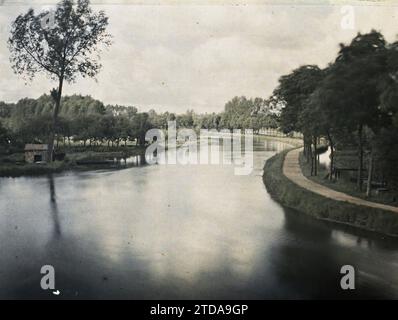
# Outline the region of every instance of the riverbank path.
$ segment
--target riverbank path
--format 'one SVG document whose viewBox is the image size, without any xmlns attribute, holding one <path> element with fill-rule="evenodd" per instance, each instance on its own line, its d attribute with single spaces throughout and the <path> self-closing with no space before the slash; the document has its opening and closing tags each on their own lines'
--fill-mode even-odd
<svg viewBox="0 0 398 320">
<path fill-rule="evenodd" d="M 299 186 L 308 190 L 315 193 L 334 200 L 341 201 L 363 206 L 368 207 L 376 208 L 393 212 L 398 213 L 398 207 L 391 206 L 383 204 L 376 203 L 355 197 L 349 195 L 338 191 L 333 190 L 327 187 L 313 181 L 304 176 L 300 167 L 299 160 L 299 155 L 303 148 L 298 148 L 290 151 L 286 154 L 283 166 L 283 173 L 286 177 Z"/>
</svg>

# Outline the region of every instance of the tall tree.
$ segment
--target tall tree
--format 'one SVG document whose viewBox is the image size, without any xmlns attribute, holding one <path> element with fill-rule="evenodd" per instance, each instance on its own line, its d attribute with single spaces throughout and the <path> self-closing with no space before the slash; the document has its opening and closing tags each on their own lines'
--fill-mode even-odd
<svg viewBox="0 0 398 320">
<path fill-rule="evenodd" d="M 365 34 L 358 34 L 351 42 L 348 46 L 342 45 L 335 63 L 329 69 L 328 74 L 322 83 L 322 91 L 321 93 L 323 104 L 326 108 L 332 108 L 339 117 L 330 117 L 334 121 L 334 125 L 342 126 L 356 133 L 357 138 L 358 158 L 358 170 L 357 181 L 358 189 L 362 191 L 364 161 L 365 137 L 365 130 L 369 128 L 374 131 L 378 131 L 383 115 L 380 109 L 380 96 L 382 92 L 382 88 L 381 84 L 385 81 L 389 74 L 388 62 L 388 52 L 385 40 L 381 34 L 375 31 Z"/>
<path fill-rule="evenodd" d="M 62 0 L 56 7 L 55 11 L 44 11 L 37 13 L 31 8 L 26 14 L 19 15 L 13 23 L 10 37 L 8 41 L 14 71 L 32 80 L 36 74 L 40 72 L 46 73 L 53 80 L 58 81 L 58 87 L 52 90 L 51 95 L 54 100 L 53 116 L 51 132 L 49 136 L 49 160 L 53 159 L 53 147 L 64 82 L 73 82 L 79 74 L 83 77 L 95 77 L 100 70 L 99 55 L 102 47 L 108 47 L 111 43 L 111 37 L 106 31 L 108 23 L 108 18 L 103 11 L 93 12 L 90 6 L 89 0 L 77 0 L 76 4 L 74 0 Z"/>
<path fill-rule="evenodd" d="M 309 98 L 306 112 L 311 112 L 312 119 L 308 118 L 308 114 L 302 117 L 302 125 L 306 124 L 305 129 L 316 132 L 327 139 L 330 149 L 329 179 L 332 181 L 335 167 L 335 154 L 336 136 L 340 133 L 345 131 L 346 117 L 343 117 L 340 112 L 339 107 L 341 103 L 347 103 L 342 101 L 340 96 L 334 93 L 339 90 L 339 78 L 336 79 L 328 77 L 331 67 L 330 66 L 324 70 L 324 78 L 318 85 L 316 89 Z"/>
<path fill-rule="evenodd" d="M 270 103 L 274 105 L 281 105 L 282 107 L 280 118 L 281 129 L 286 133 L 294 131 L 301 131 L 304 135 L 305 154 L 307 154 L 313 140 L 306 127 L 307 123 L 303 122 L 301 118 L 301 115 L 308 103 L 308 99 L 317 87 L 319 83 L 324 77 L 324 72 L 318 66 L 310 65 L 304 65 L 292 71 L 290 74 L 282 76 L 279 80 L 279 85 L 274 91 L 272 96 L 270 99 Z"/>
<path fill-rule="evenodd" d="M 11 139 L 9 131 L 5 128 L 3 126 L 1 122 L 0 123 L 0 150 L 1 152 L 1 148 L 7 148 L 9 145 Z"/>
</svg>

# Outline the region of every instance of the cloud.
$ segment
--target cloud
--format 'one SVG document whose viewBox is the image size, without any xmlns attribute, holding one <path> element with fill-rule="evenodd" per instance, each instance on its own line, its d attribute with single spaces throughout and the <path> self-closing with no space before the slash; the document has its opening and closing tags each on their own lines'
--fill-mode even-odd
<svg viewBox="0 0 398 320">
<path fill-rule="evenodd" d="M 397 11 L 392 5 L 367 5 L 355 7 L 355 30 L 343 30 L 340 25 L 342 14 L 338 5 L 297 4 L 293 5 L 260 5 L 256 4 L 237 5 L 95 5 L 94 9 L 104 9 L 110 18 L 109 32 L 114 35 L 114 45 L 102 55 L 103 69 L 96 82 L 90 79 L 80 79 L 74 84 L 66 85 L 65 93 L 70 94 L 74 93 L 89 94 L 105 102 L 139 106 L 143 110 L 154 108 L 163 111 L 185 112 L 189 107 L 201 112 L 221 111 L 227 100 L 236 95 L 267 97 L 276 85 L 280 76 L 303 64 L 317 64 L 323 67 L 334 59 L 340 42 L 348 42 L 358 31 L 367 32 L 374 28 L 383 32 L 389 41 L 395 40 Z M 19 5 L 0 6 L 0 100 L 15 101 L 24 97 L 36 97 L 56 86 L 42 75 L 27 85 L 12 72 L 8 59 L 9 54 L 6 44 L 9 26 L 18 14 L 27 10 L 29 6 Z"/>
</svg>

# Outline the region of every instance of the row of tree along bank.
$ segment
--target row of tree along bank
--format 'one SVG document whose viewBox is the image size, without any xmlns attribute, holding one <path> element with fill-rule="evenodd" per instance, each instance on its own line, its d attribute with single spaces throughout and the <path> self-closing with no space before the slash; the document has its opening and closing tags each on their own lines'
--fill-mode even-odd
<svg viewBox="0 0 398 320">
<path fill-rule="evenodd" d="M 358 34 L 349 45 L 341 44 L 336 60 L 323 69 L 313 65 L 302 66 L 279 79 L 279 85 L 274 91 L 270 101 L 275 107 L 281 109 L 280 124 L 284 132 L 298 131 L 304 134 L 304 155 L 311 164 L 311 175 L 318 175 L 317 149 L 321 137 L 328 142 L 331 152 L 328 179 L 336 179 L 342 170 L 350 170 L 356 174 L 356 185 L 358 190 L 362 190 L 364 182 L 367 184 L 366 193 L 370 197 L 372 184 L 397 191 L 398 185 L 398 171 L 396 167 L 398 160 L 398 76 L 398 42 L 388 43 L 379 32 L 373 31 L 367 34 Z M 334 154 L 356 149 L 356 161 L 351 161 L 355 167 L 341 165 Z"/>
<path fill-rule="evenodd" d="M 57 87 L 52 89 L 49 96 L 45 95 L 37 100 L 27 99 L 19 102 L 13 107 L 3 105 L 3 118 L 6 125 L 0 128 L 0 141 L 3 145 L 16 144 L 30 140 L 46 140 L 48 153 L 46 158 L 51 162 L 53 158 L 55 140 L 80 141 L 85 145 L 88 140 L 90 144 L 106 141 L 109 145 L 114 144 L 118 145 L 123 140 L 126 146 L 129 140 L 135 140 L 138 145 L 145 145 L 145 134 L 151 127 L 164 128 L 169 120 L 176 120 L 181 127 L 240 129 L 248 128 L 256 130 L 262 127 L 276 127 L 275 118 L 263 112 L 264 99 L 256 99 L 236 98 L 225 106 L 225 112 L 221 115 L 215 114 L 196 116 L 191 110 L 184 115 L 177 116 L 166 112 L 159 115 L 155 113 L 138 113 L 136 109 L 116 106 L 105 107 L 98 101 L 79 101 L 75 98 L 62 97 L 64 85 L 73 82 L 80 76 L 84 78 L 95 78 L 101 70 L 100 53 L 112 45 L 112 36 L 108 31 L 108 18 L 105 12 L 93 10 L 89 0 L 60 0 L 53 10 L 44 10 L 36 11 L 32 8 L 25 13 L 18 15 L 11 25 L 8 43 L 11 65 L 15 73 L 25 79 L 33 80 L 37 74 L 42 73 L 57 82 Z M 18 117 L 18 113 L 26 113 L 26 117 Z"/>
<path fill-rule="evenodd" d="M 191 110 L 183 114 L 176 114 L 168 112 L 158 113 L 153 110 L 146 112 L 139 112 L 137 108 L 131 106 L 105 105 L 89 96 L 76 95 L 63 97 L 61 101 L 55 133 L 55 157 L 58 161 L 47 165 L 41 164 L 25 164 L 24 148 L 26 144 L 46 145 L 48 138 L 51 134 L 53 120 L 52 115 L 53 101 L 49 95 L 43 95 L 37 99 L 23 99 L 15 103 L 0 102 L 0 176 L 11 176 L 32 175 L 58 172 L 70 169 L 81 169 L 88 164 L 93 164 L 113 162 L 109 160 L 115 158 L 123 160 L 132 156 L 145 154 L 145 136 L 148 130 L 152 128 L 167 129 L 168 121 L 176 121 L 177 128 L 208 129 L 254 129 L 256 134 L 264 127 L 273 128 L 267 131 L 277 132 L 278 118 L 274 111 L 269 109 L 266 101 L 260 98 L 250 99 L 243 97 L 236 97 L 226 103 L 224 112 L 199 115 Z M 97 165 L 90 165 L 90 168 L 97 168 Z"/>
<path fill-rule="evenodd" d="M 249 99 L 242 97 L 236 97 L 226 103 L 224 112 L 207 114 L 198 114 L 191 110 L 183 114 L 176 114 L 168 112 L 158 113 L 153 110 L 146 112 L 138 112 L 137 108 L 131 106 L 105 105 L 101 102 L 88 96 L 73 95 L 64 97 L 61 101 L 55 135 L 56 145 L 61 146 L 100 146 L 145 145 L 145 135 L 150 128 L 167 129 L 167 121 L 176 121 L 178 128 L 211 129 L 253 129 L 256 134 L 261 128 L 278 128 L 278 122 L 277 115 L 267 108 L 267 104 L 262 98 Z M 0 102 L 0 146 L 4 152 L 15 149 L 21 149 L 27 143 L 46 143 L 51 131 L 53 101 L 49 95 L 43 95 L 37 99 L 23 99 L 15 103 L 8 103 Z"/>
<path fill-rule="evenodd" d="M 288 179 L 283 173 L 283 165 L 285 156 L 289 150 L 280 153 L 269 159 L 265 165 L 263 179 L 267 189 L 273 197 L 284 205 L 321 220 L 329 221 L 351 226 L 396 237 L 398 236 L 398 216 L 396 213 L 375 208 L 369 207 L 365 207 L 324 197 L 303 188 Z"/>
</svg>

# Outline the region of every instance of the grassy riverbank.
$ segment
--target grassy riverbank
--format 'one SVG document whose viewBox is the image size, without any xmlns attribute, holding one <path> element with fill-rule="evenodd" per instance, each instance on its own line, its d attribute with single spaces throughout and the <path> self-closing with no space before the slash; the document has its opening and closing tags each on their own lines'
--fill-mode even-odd
<svg viewBox="0 0 398 320">
<path fill-rule="evenodd" d="M 8 177 L 29 176 L 33 176 L 46 174 L 51 173 L 56 173 L 64 171 L 73 167 L 70 164 L 62 161 L 56 161 L 52 163 L 44 165 L 34 164 L 11 164 L 9 163 L 0 165 L 0 177 Z"/>
<path fill-rule="evenodd" d="M 342 178 L 337 180 L 332 180 L 332 181 L 327 178 L 328 173 L 328 169 L 324 166 L 320 165 L 318 168 L 318 176 L 311 176 L 311 166 L 309 162 L 307 162 L 302 152 L 299 159 L 301 169 L 304 175 L 309 179 L 315 182 L 323 185 L 331 189 L 348 194 L 355 197 L 360 198 L 365 200 L 388 205 L 397 206 L 398 204 L 398 194 L 392 190 L 388 190 L 377 194 L 375 190 L 373 190 L 370 198 L 366 197 L 365 191 L 360 192 L 357 188 L 356 181 L 350 181 L 347 179 Z M 366 189 L 366 186 L 363 187 Z"/>
<path fill-rule="evenodd" d="M 54 161 L 53 163 L 43 164 L 29 164 L 24 162 L 24 153 L 19 153 L 0 157 L 0 177 L 34 176 L 52 173 L 58 173 L 69 170 L 93 170 L 105 168 L 118 168 L 117 165 L 112 164 L 112 159 L 123 159 L 137 155 L 141 155 L 145 153 L 145 147 L 136 147 L 90 148 L 83 149 L 81 148 L 69 148 L 61 149 L 58 151 L 65 153 L 65 159 L 62 161 Z"/>
<path fill-rule="evenodd" d="M 118 168 L 115 164 L 107 163 L 107 161 L 112 162 L 113 159 L 122 159 L 145 154 L 146 147 L 142 147 L 134 145 L 124 146 L 113 146 L 100 145 L 94 146 L 70 145 L 58 147 L 57 153 L 64 153 L 66 158 L 62 161 L 56 161 L 50 164 L 27 164 L 24 160 L 24 154 L 22 151 L 14 153 L 10 155 L 4 155 L 0 156 L 0 177 L 34 176 L 52 173 L 57 173 L 69 170 L 93 170 L 113 167 Z M 259 135 L 257 136 L 268 140 L 284 142 L 293 146 L 302 146 L 302 140 L 297 138 L 277 137 Z"/>
<path fill-rule="evenodd" d="M 381 233 L 392 236 L 398 237 L 398 215 L 394 213 L 374 208 L 360 206 L 345 202 L 329 199 L 300 187 L 283 175 L 283 164 L 285 156 L 288 151 L 283 151 L 268 160 L 265 165 L 263 178 L 266 186 L 271 195 L 285 206 L 290 207 L 318 219 L 324 220 L 357 227 L 368 230 Z"/>
</svg>

